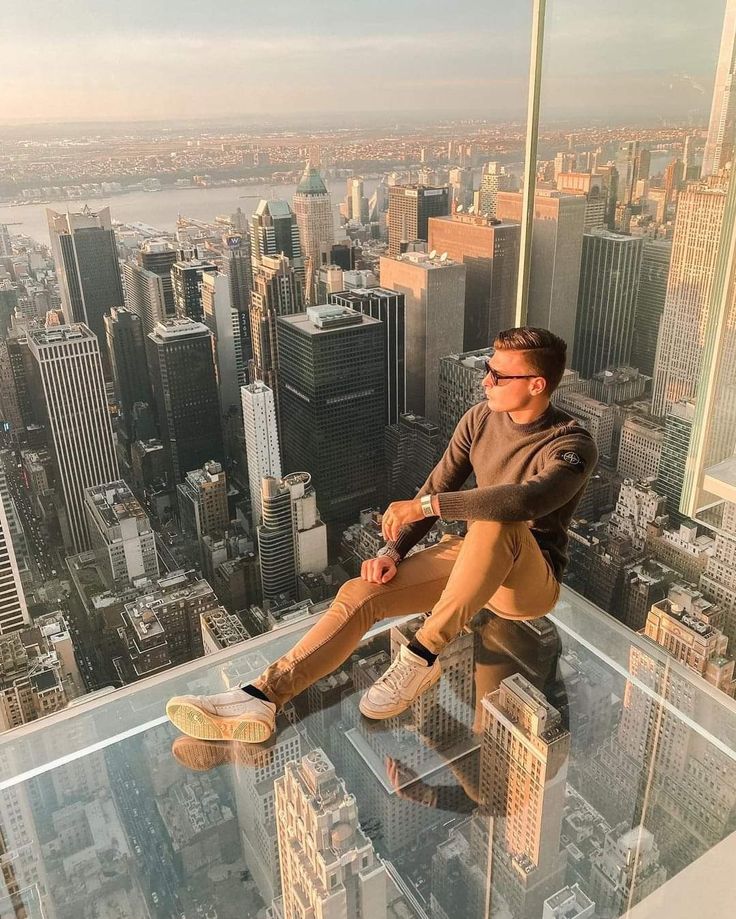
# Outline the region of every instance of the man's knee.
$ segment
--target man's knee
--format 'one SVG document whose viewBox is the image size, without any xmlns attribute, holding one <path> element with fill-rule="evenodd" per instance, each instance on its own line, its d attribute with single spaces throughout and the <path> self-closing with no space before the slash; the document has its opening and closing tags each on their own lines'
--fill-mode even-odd
<svg viewBox="0 0 736 919">
<path fill-rule="evenodd" d="M 380 585 L 370 582 L 359 577 L 355 577 L 343 583 L 339 589 L 335 599 L 344 605 L 347 611 L 351 614 L 360 611 L 369 611 L 373 617 L 373 609 Z"/>
</svg>

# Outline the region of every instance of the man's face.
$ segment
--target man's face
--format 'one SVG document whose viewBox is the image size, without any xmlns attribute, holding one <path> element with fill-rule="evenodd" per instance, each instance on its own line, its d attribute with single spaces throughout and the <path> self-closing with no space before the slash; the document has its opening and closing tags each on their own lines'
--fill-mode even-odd
<svg viewBox="0 0 736 919">
<path fill-rule="evenodd" d="M 497 350 L 489 360 L 489 364 L 501 377 L 523 377 L 519 379 L 502 379 L 495 385 L 490 372 L 484 377 L 483 386 L 489 406 L 493 411 L 521 411 L 531 407 L 547 387 L 543 377 L 536 376 L 533 368 L 528 365 L 525 351 L 503 351 Z"/>
</svg>

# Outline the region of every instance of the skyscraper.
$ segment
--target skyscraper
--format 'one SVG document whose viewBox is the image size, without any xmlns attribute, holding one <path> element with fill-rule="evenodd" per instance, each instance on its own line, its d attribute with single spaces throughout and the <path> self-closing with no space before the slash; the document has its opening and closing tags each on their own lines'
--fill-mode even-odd
<svg viewBox="0 0 736 919">
<path fill-rule="evenodd" d="M 703 156 L 701 175 L 705 177 L 719 173 L 727 163 L 733 160 L 734 144 L 736 140 L 736 0 L 727 0 L 723 29 L 716 71 L 708 133 Z"/>
<path fill-rule="evenodd" d="M 0 636 L 19 629 L 31 624 L 31 620 L 28 612 L 7 516 L 2 501 L 0 501 Z"/>
<path fill-rule="evenodd" d="M 636 299 L 631 364 L 641 372 L 653 377 L 660 321 L 664 308 L 672 250 L 672 241 L 644 239 L 640 275 Z"/>
<path fill-rule="evenodd" d="M 341 919 L 347 915 L 386 919 L 388 875 L 386 867 L 376 854 L 370 839 L 365 836 L 360 826 L 355 796 L 348 792 L 344 780 L 338 777 L 333 765 L 321 749 L 317 747 L 297 762 L 287 763 L 282 777 L 275 781 L 275 803 L 282 885 L 281 915 L 286 919 L 297 919 L 301 916 L 313 915 L 326 919 Z"/>
<path fill-rule="evenodd" d="M 30 331 L 28 335 L 28 345 L 37 367 L 39 389 L 42 396 L 58 472 L 57 480 L 61 486 L 67 518 L 62 528 L 66 542 L 75 553 L 90 548 L 88 523 L 84 508 L 84 489 L 117 480 L 120 476 L 114 446 L 97 336 L 83 323 Z"/>
<path fill-rule="evenodd" d="M 281 461 L 274 394 L 273 390 L 260 380 L 242 387 L 241 392 L 244 429 L 253 525 L 256 528 L 261 521 L 261 482 L 264 477 L 271 477 L 277 479 L 281 477 Z"/>
<path fill-rule="evenodd" d="M 288 203 L 282 200 L 268 200 L 262 199 L 251 218 L 251 256 L 254 275 L 265 256 L 276 256 L 283 254 L 288 258 L 295 272 L 303 281 L 304 267 L 303 254 L 296 217 Z"/>
<path fill-rule="evenodd" d="M 404 295 L 406 308 L 406 410 L 424 415 L 438 424 L 438 375 L 440 358 L 448 353 L 463 351 L 466 267 L 444 258 L 431 258 L 425 254 L 411 252 L 395 258 L 382 257 L 380 263 L 381 285 Z"/>
<path fill-rule="evenodd" d="M 305 572 L 320 573 L 327 567 L 327 540 L 326 527 L 320 518 L 317 508 L 317 498 L 308 472 L 291 473 L 283 478 L 262 478 L 261 486 L 262 523 L 257 527 L 258 546 L 263 600 L 274 602 L 284 595 L 293 600 L 298 599 L 297 576 Z"/>
<path fill-rule="evenodd" d="M 672 404 L 669 408 L 665 420 L 665 434 L 659 466 L 656 487 L 657 492 L 665 496 L 667 500 L 667 511 L 673 524 L 677 525 L 688 520 L 686 516 L 680 513 L 679 508 L 683 487 L 686 466 L 688 461 L 695 411 L 694 403 L 689 401 L 681 401 Z"/>
<path fill-rule="evenodd" d="M 113 380 L 120 413 L 120 424 L 129 442 L 133 434 L 133 405 L 137 402 L 151 403 L 151 389 L 146 359 L 145 338 L 142 321 L 138 315 L 125 308 L 115 308 L 104 318 L 108 352 L 110 356 Z"/>
<path fill-rule="evenodd" d="M 530 282 L 526 324 L 534 326 L 548 328 L 567 342 L 570 352 L 574 340 L 586 205 L 585 197 L 577 195 L 566 195 L 554 190 L 540 189 L 535 193 Z M 519 192 L 498 192 L 496 216 L 501 219 L 522 222 L 522 196 Z"/>
<path fill-rule="evenodd" d="M 217 382 L 220 398 L 221 409 L 223 416 L 234 409 L 239 412 L 240 388 L 246 381 L 246 367 L 244 363 L 240 321 L 238 311 L 232 306 L 230 282 L 225 274 L 217 272 L 203 274 L 201 286 L 203 321 L 213 335 Z"/>
<path fill-rule="evenodd" d="M 336 524 L 334 534 L 339 535 L 339 524 L 355 523 L 361 509 L 375 505 L 380 491 L 382 468 L 376 460 L 382 453 L 383 429 L 385 425 L 385 383 L 386 375 L 382 325 L 378 321 L 339 305 L 308 308 L 306 313 L 280 317 L 277 321 L 278 346 L 281 362 L 279 374 L 283 463 L 286 468 L 311 473 L 322 517 L 327 524 Z"/>
<path fill-rule="evenodd" d="M 653 384 L 652 412 L 662 418 L 676 400 L 693 399 L 700 372 L 700 365 L 708 316 L 709 300 L 723 219 L 726 193 L 723 189 L 691 186 L 679 196 L 664 309 L 660 323 Z"/>
<path fill-rule="evenodd" d="M 642 148 L 639 140 L 631 140 L 621 144 L 616 156 L 616 167 L 618 174 L 617 200 L 619 204 L 628 205 L 633 201 L 637 181 L 642 178 L 648 178 L 650 158 L 649 151 Z"/>
<path fill-rule="evenodd" d="M 277 416 L 279 410 L 277 386 L 278 357 L 276 335 L 276 317 L 297 313 L 303 309 L 303 283 L 299 272 L 288 257 L 282 254 L 275 256 L 263 256 L 254 272 L 250 319 L 253 339 L 253 362 L 249 375 L 252 380 L 262 380 L 273 389 L 277 397 Z"/>
<path fill-rule="evenodd" d="M 170 476 L 170 487 L 176 486 L 188 471 L 200 468 L 210 459 L 223 460 L 223 450 L 219 400 L 212 349 L 212 336 L 207 326 L 187 318 L 181 318 L 159 323 L 147 337 L 147 357 L 161 439 L 166 453 Z"/>
<path fill-rule="evenodd" d="M 446 216 L 449 212 L 449 192 L 447 187 L 428 187 L 423 185 L 389 186 L 388 230 L 389 242 L 388 255 L 395 257 L 405 250 L 406 244 L 416 240 L 428 240 L 428 219 L 433 216 Z"/>
<path fill-rule="evenodd" d="M 456 213 L 450 217 L 430 218 L 428 248 L 438 253 L 445 253 L 456 263 L 464 264 L 466 269 L 463 351 L 473 350 L 490 346 L 500 330 L 514 326 L 520 238 L 520 224 L 477 216 Z"/>
<path fill-rule="evenodd" d="M 302 253 L 305 260 L 306 275 L 305 288 L 306 303 L 314 302 L 314 289 L 318 270 L 322 263 L 322 253 L 328 254 L 334 240 L 334 222 L 329 194 L 317 168 L 308 163 L 294 195 L 294 211 L 300 235 Z"/>
<path fill-rule="evenodd" d="M 606 177 L 583 172 L 569 172 L 560 174 L 557 178 L 557 190 L 567 195 L 573 195 L 584 196 L 586 203 L 584 225 L 584 230 L 588 232 L 594 229 L 607 227 L 608 196 L 606 182 Z"/>
<path fill-rule="evenodd" d="M 105 208 L 96 213 L 85 207 L 81 213 L 59 213 L 47 208 L 47 216 L 52 250 L 56 264 L 64 316 L 67 324 L 85 323 L 98 339 L 105 372 L 109 377 L 109 366 L 107 361 L 103 317 L 111 308 L 124 305 L 123 293 L 115 237 L 110 218 L 110 208 Z"/>
<path fill-rule="evenodd" d="M 484 165 L 478 195 L 478 204 L 476 211 L 479 215 L 491 218 L 497 217 L 496 211 L 497 197 L 499 191 L 507 191 L 512 189 L 512 177 L 507 172 L 505 167 L 496 162 L 489 162 Z"/>
<path fill-rule="evenodd" d="M 204 316 L 202 302 L 202 279 L 204 274 L 217 271 L 217 267 L 214 263 L 202 260 L 196 257 L 190 258 L 184 258 L 181 252 L 181 257 L 171 266 L 171 274 L 176 314 L 180 318 L 189 318 L 197 322 L 201 322 Z"/>
<path fill-rule="evenodd" d="M 387 385 L 386 390 L 387 424 L 394 424 L 405 409 L 406 383 L 406 320 L 404 295 L 396 291 L 380 287 L 373 288 L 354 288 L 350 290 L 329 294 L 327 303 L 342 305 L 379 320 L 383 323 L 387 363 Z"/>
<path fill-rule="evenodd" d="M 224 236 L 223 270 L 229 281 L 231 305 L 238 311 L 244 365 L 246 369 L 253 356 L 250 326 L 250 309 L 252 282 L 252 266 L 250 240 L 247 231 L 243 233 L 231 233 Z"/>
<path fill-rule="evenodd" d="M 171 274 L 171 269 L 177 257 L 176 250 L 166 241 L 149 240 L 145 243 L 138 255 L 138 260 L 124 262 L 122 268 L 126 306 L 140 317 L 146 335 L 152 331 L 156 323 L 174 317 L 176 312 Z"/>
<path fill-rule="evenodd" d="M 571 364 L 585 379 L 604 369 L 629 365 L 633 340 L 635 304 L 640 272 L 643 240 L 637 237 L 628 237 L 605 230 L 597 230 L 584 235 L 574 348 Z"/>
</svg>

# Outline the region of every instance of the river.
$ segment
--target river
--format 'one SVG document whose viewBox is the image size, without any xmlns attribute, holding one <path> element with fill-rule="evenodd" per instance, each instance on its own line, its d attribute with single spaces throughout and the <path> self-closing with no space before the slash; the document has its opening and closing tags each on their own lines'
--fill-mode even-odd
<svg viewBox="0 0 736 919">
<path fill-rule="evenodd" d="M 248 216 L 254 212 L 261 198 L 277 197 L 291 201 L 296 189 L 295 184 L 276 184 L 272 185 L 246 185 L 238 187 L 184 188 L 167 189 L 157 192 L 136 192 L 96 198 L 53 201 L 40 205 L 0 206 L 0 223 L 15 224 L 9 228 L 12 234 L 25 234 L 37 241 L 49 245 L 49 235 L 46 217 L 46 208 L 63 212 L 68 209 L 79 212 L 86 203 L 94 211 L 109 205 L 113 220 L 123 222 L 141 222 L 165 231 L 175 231 L 178 214 L 202 220 L 212 220 L 220 214 L 233 214 L 239 205 Z M 339 205 L 345 196 L 346 180 L 326 181 L 332 202 L 335 227 L 339 227 Z M 365 195 L 371 196 L 377 184 L 377 180 L 365 179 Z"/>
</svg>

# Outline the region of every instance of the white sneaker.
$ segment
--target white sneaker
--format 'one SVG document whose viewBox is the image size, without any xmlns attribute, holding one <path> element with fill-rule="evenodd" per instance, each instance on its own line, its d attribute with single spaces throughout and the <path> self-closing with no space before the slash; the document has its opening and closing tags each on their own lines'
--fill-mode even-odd
<svg viewBox="0 0 736 919">
<path fill-rule="evenodd" d="M 237 689 L 209 696 L 184 695 L 171 698 L 166 707 L 166 713 L 171 722 L 188 736 L 201 740 L 230 740 L 254 743 L 266 741 L 274 731 L 275 726 L 276 704 L 264 701 L 237 687 Z"/>
<path fill-rule="evenodd" d="M 431 666 L 423 658 L 409 650 L 408 646 L 402 645 L 398 653 L 385 673 L 363 695 L 359 704 L 359 709 L 366 717 L 378 720 L 392 717 L 404 712 L 418 696 L 439 680 L 441 673 L 441 666 L 438 658 Z"/>
</svg>

